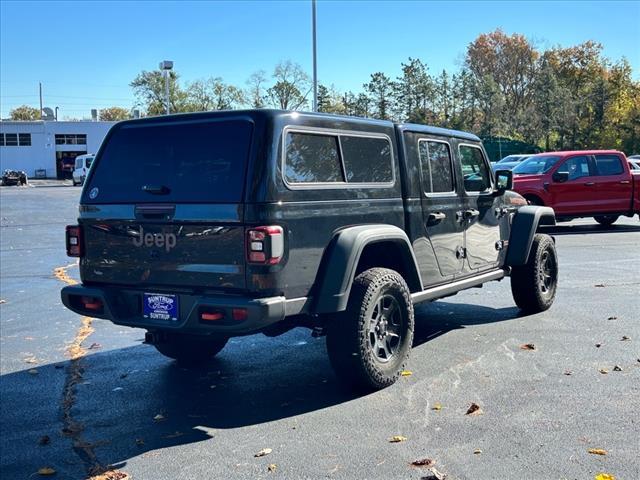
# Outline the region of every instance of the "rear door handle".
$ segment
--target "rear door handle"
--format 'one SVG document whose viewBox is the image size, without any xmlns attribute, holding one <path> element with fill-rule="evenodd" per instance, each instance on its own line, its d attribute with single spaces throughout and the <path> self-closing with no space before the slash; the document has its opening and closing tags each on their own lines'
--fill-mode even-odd
<svg viewBox="0 0 640 480">
<path fill-rule="evenodd" d="M 593 186 L 596 184 L 593 182 L 586 182 L 582 185 L 587 186 Z"/>
<path fill-rule="evenodd" d="M 433 213 L 430 213 L 428 217 L 428 224 L 432 225 L 436 224 L 440 222 L 446 218 L 446 214 L 442 212 L 437 212 Z"/>
<path fill-rule="evenodd" d="M 630 184 L 630 181 L 628 180 L 624 180 L 619 182 L 621 184 Z"/>
</svg>

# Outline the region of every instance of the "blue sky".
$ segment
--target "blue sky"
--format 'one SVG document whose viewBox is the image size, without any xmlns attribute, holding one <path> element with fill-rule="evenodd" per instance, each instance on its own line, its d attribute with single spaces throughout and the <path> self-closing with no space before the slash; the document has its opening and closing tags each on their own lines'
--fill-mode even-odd
<svg viewBox="0 0 640 480">
<path fill-rule="evenodd" d="M 131 107 L 134 99 L 128 83 L 143 69 L 152 70 L 164 59 L 173 60 L 183 82 L 217 75 L 241 87 L 252 72 L 263 68 L 269 75 L 278 61 L 290 58 L 311 72 L 310 1 L 198 2 L 145 1 L 141 2 L 24 2 L 3 1 L 0 6 L 0 116 L 6 117 L 10 109 L 21 104 L 38 105 L 38 82 L 42 80 L 45 106 L 60 106 L 60 118 L 88 116 L 91 108 L 115 105 Z M 635 79 L 640 78 L 640 1 L 499 2 L 401 2 L 367 1 L 342 2 L 319 0 L 318 5 L 318 76 L 322 83 L 333 84 L 341 90 L 359 90 L 373 72 L 382 71 L 394 77 L 400 72 L 400 63 L 414 56 L 426 62 L 433 74 L 443 69 L 455 70 L 461 65 L 467 45 L 479 35 L 499 27 L 509 33 L 523 33 L 541 49 L 557 45 L 569 46 L 591 39 L 603 43 L 605 55 L 614 60 L 626 57 L 632 65 Z"/>
</svg>

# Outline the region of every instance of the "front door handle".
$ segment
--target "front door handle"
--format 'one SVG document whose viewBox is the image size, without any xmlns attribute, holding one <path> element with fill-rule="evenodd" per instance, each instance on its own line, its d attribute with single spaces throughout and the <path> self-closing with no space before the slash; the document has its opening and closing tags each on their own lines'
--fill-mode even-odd
<svg viewBox="0 0 640 480">
<path fill-rule="evenodd" d="M 587 186 L 593 186 L 596 184 L 593 182 L 586 182 L 582 185 Z"/>
<path fill-rule="evenodd" d="M 446 218 L 446 214 L 442 212 L 436 212 L 434 213 L 430 213 L 428 217 L 428 224 L 431 225 L 437 224 Z"/>
<path fill-rule="evenodd" d="M 474 209 L 469 209 L 465 211 L 464 212 L 464 218 L 468 218 L 467 219 L 478 217 L 480 213 L 478 210 Z"/>
<path fill-rule="evenodd" d="M 618 183 L 622 184 L 630 184 L 630 181 L 628 180 L 623 180 Z"/>
</svg>

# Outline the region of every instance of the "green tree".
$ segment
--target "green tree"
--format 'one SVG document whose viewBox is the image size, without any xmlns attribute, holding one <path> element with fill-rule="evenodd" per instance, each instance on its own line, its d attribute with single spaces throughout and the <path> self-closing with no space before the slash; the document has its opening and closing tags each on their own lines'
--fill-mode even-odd
<svg viewBox="0 0 640 480">
<path fill-rule="evenodd" d="M 229 110 L 237 108 L 245 102 L 244 93 L 235 86 L 224 83 L 220 77 L 212 77 L 212 78 L 201 80 L 197 80 L 189 84 L 186 90 L 186 110 L 191 111 Z"/>
<path fill-rule="evenodd" d="M 371 75 L 370 82 L 364 85 L 364 88 L 368 95 L 368 98 L 373 106 L 373 116 L 376 118 L 386 120 L 391 119 L 391 114 L 394 108 L 393 105 L 393 83 L 389 77 L 382 72 L 377 72 Z"/>
<path fill-rule="evenodd" d="M 142 71 L 130 84 L 134 92 L 138 105 L 144 108 L 148 115 L 159 115 L 165 113 L 165 80 L 161 71 Z M 188 95 L 179 85 L 178 81 L 179 75 L 172 70 L 169 74 L 169 101 L 171 113 L 176 113 L 188 111 Z"/>
<path fill-rule="evenodd" d="M 99 119 L 102 121 L 120 121 L 125 120 L 131 118 L 130 111 L 124 107 L 112 106 L 114 107 L 105 108 L 99 110 Z"/>
<path fill-rule="evenodd" d="M 425 123 L 429 117 L 429 113 L 433 103 L 434 95 L 434 86 L 433 81 L 429 75 L 427 66 L 418 59 L 409 58 L 407 63 L 401 64 L 402 72 L 402 76 L 398 77 L 393 85 L 394 103 L 396 111 L 395 116 L 399 119 L 403 121 L 418 123 Z"/>
<path fill-rule="evenodd" d="M 246 83 L 247 85 L 247 90 L 245 96 L 248 100 L 249 105 L 253 108 L 263 108 L 265 105 L 265 101 L 266 93 L 264 87 L 266 80 L 266 74 L 262 69 L 251 74 Z"/>
<path fill-rule="evenodd" d="M 39 109 L 27 105 L 23 105 L 10 110 L 10 116 L 11 120 L 22 121 L 27 121 L 38 120 L 41 118 Z"/>
<path fill-rule="evenodd" d="M 299 64 L 288 61 L 278 63 L 274 70 L 273 77 L 275 84 L 267 90 L 267 97 L 272 105 L 283 110 L 297 110 L 303 108 L 307 105 L 307 98 L 311 90 L 309 77 Z"/>
</svg>

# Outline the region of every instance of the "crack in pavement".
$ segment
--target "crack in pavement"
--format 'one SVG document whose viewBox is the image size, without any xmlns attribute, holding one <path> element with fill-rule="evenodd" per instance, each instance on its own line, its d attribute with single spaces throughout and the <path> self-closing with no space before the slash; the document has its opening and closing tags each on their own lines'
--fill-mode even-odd
<svg viewBox="0 0 640 480">
<path fill-rule="evenodd" d="M 85 369 L 82 360 L 88 351 L 83 347 L 83 343 L 94 331 L 92 325 L 93 319 L 84 315 L 72 341 L 66 349 L 66 354 L 70 359 L 64 386 L 61 404 L 62 408 L 63 426 L 62 432 L 66 437 L 71 439 L 74 451 L 81 459 L 86 469 L 89 480 L 125 480 L 129 474 L 114 469 L 109 466 L 105 466 L 100 463 L 94 450 L 94 445 L 84 440 L 82 434 L 85 426 L 78 420 L 73 417 L 72 409 L 77 399 L 76 386 L 83 381 Z M 53 273 L 54 277 L 68 285 L 74 285 L 78 283 L 68 275 L 67 270 L 78 263 L 74 263 L 66 266 L 56 268 Z"/>
</svg>

